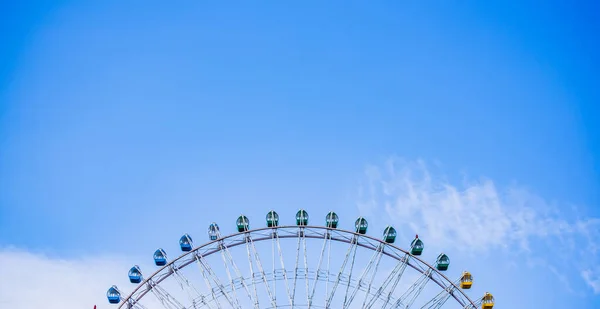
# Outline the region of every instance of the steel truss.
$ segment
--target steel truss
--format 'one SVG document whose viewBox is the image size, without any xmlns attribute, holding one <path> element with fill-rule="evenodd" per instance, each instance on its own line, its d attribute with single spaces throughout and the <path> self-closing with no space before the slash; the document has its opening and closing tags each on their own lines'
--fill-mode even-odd
<svg viewBox="0 0 600 309">
<path fill-rule="evenodd" d="M 342 308 L 347 309 L 354 303 L 364 309 L 371 309 L 378 299 L 383 302 L 383 309 L 409 308 L 430 280 L 443 290 L 422 308 L 440 308 L 451 296 L 464 308 L 476 308 L 478 303 L 473 301 L 453 282 L 428 263 L 404 250 L 375 238 L 345 230 L 316 226 L 280 226 L 256 229 L 224 236 L 218 234 L 218 238 L 181 255 L 168 263 L 149 276 L 119 303 L 118 309 L 145 308 L 139 302 L 149 293 L 154 294 L 165 309 L 180 309 L 195 308 L 222 309 L 221 298 L 232 308 L 241 309 L 240 297 L 247 297 L 255 309 L 260 309 L 258 286 L 263 284 L 269 303 L 261 306 L 267 308 L 286 307 L 333 308 L 332 301 L 337 293 L 344 293 Z M 186 294 L 192 305 L 185 308 L 159 284 L 169 277 L 173 277 Z M 331 252 L 331 242 L 349 243 L 341 268 L 337 273 L 330 272 Z M 184 275 L 180 270 L 192 264 L 197 264 L 209 293 L 201 293 Z M 294 267 L 289 271 L 285 266 L 280 239 L 297 238 Z M 422 274 L 411 287 L 397 298 L 395 290 L 407 266 Z M 250 277 L 243 277 L 229 249 L 238 246 L 245 246 L 250 272 Z M 323 239 L 316 269 L 309 269 L 306 239 Z M 398 262 L 380 285 L 373 286 L 374 279 L 383 255 Z M 359 247 L 371 250 L 373 254 L 358 277 L 352 276 L 356 253 Z M 270 271 L 266 270 L 259 254 L 254 243 L 270 241 L 272 249 L 271 256 L 273 263 Z M 216 253 L 220 253 L 227 276 L 227 282 L 222 282 L 208 263 L 206 258 Z M 281 280 L 285 283 L 285 292 L 288 305 L 278 304 L 276 286 L 275 282 Z M 306 300 L 302 303 L 298 303 L 295 297 L 296 287 L 303 285 L 306 292 Z M 313 298 L 317 292 L 322 293 L 325 298 L 325 306 L 313 305 Z M 323 291 L 316 291 L 317 281 L 326 283 Z M 355 299 L 359 290 L 364 293 L 364 298 Z M 317 261 L 317 255 L 310 255 Z M 346 276 L 345 269 L 350 270 Z M 341 283 L 345 288 L 339 289 Z"/>
</svg>

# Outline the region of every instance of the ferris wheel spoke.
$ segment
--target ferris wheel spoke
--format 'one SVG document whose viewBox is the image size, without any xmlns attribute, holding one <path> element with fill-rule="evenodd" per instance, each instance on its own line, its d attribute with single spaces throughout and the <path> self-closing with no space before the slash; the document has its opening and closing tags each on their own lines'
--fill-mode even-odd
<svg viewBox="0 0 600 309">
<path fill-rule="evenodd" d="M 230 268 L 227 262 L 226 255 L 224 251 L 225 250 L 221 250 L 221 254 L 227 276 L 232 287 L 231 292 L 233 296 L 234 301 L 239 309 L 240 308 L 241 308 L 240 300 L 239 299 L 235 288 L 235 281 L 231 274 Z"/>
<path fill-rule="evenodd" d="M 277 297 L 277 292 L 276 271 L 275 246 L 275 240 L 273 239 L 272 243 L 271 241 L 272 253 L 272 259 L 271 257 L 272 265 L 272 278 L 273 286 L 274 296 Z M 272 237 L 275 237 L 275 230 L 273 230 L 272 235 Z M 278 307 L 275 304 L 274 308 Z"/>
<path fill-rule="evenodd" d="M 422 291 L 426 285 L 429 281 L 432 271 L 431 267 L 421 275 L 410 288 L 408 288 L 396 302 L 393 306 L 394 309 L 399 308 L 410 308 L 418 296 Z"/>
<path fill-rule="evenodd" d="M 438 309 L 442 307 L 449 299 L 460 284 L 463 277 L 461 276 L 452 284 L 443 289 L 443 290 L 430 300 L 421 307 L 421 309 Z"/>
<path fill-rule="evenodd" d="M 130 298 L 127 302 L 128 309 L 147 309 L 146 307 L 137 301 L 134 300 Z"/>
<path fill-rule="evenodd" d="M 288 279 L 284 262 L 283 254 L 280 243 L 279 237 L 277 233 L 276 233 L 272 236 L 274 236 L 275 240 L 278 250 L 281 267 L 283 271 L 282 272 L 285 284 L 287 295 L 290 305 L 293 309 L 293 299 L 290 292 Z"/>
<path fill-rule="evenodd" d="M 262 279 L 273 308 L 277 307 L 275 295 L 271 291 L 264 268 L 263 267 L 258 251 L 255 246 L 254 242 L 249 232 L 245 239 L 247 248 L 254 253 L 254 258 L 256 262 L 257 267 Z M 255 290 L 257 285 L 254 284 Z M 254 280 L 251 281 L 254 283 Z"/>
<path fill-rule="evenodd" d="M 206 300 L 205 298 L 193 284 L 185 277 L 181 271 L 173 266 L 171 266 L 172 272 L 175 279 L 178 283 L 182 290 L 185 290 L 191 303 L 193 308 L 197 309 L 196 301 L 194 296 L 192 296 L 192 291 L 199 297 L 202 304 L 206 306 L 210 309 L 213 309 Z"/>
<path fill-rule="evenodd" d="M 249 264 L 250 274 L 250 282 L 252 286 L 254 294 L 255 299 L 257 300 L 254 307 L 258 306 L 258 295 L 256 285 L 254 279 L 255 278 L 254 265 L 252 258 L 251 250 L 249 245 L 248 238 L 249 237 L 245 237 L 246 247 L 247 256 Z"/>
<path fill-rule="evenodd" d="M 351 241 L 350 240 L 350 245 L 347 251 L 343 262 L 339 272 L 337 276 L 336 280 L 333 285 L 331 292 L 327 298 L 326 301 L 325 308 L 330 308 L 331 302 L 334 296 L 338 286 L 342 278 L 344 271 L 349 259 L 352 254 L 352 252 L 356 253 L 356 245 L 355 245 L 358 241 L 358 236 L 354 235 Z M 351 281 L 351 275 L 350 273 L 348 280 L 349 284 Z"/>
<path fill-rule="evenodd" d="M 328 243 L 327 264 L 326 278 L 325 282 L 325 286 L 324 293 L 325 291 L 325 296 L 326 298 L 328 294 L 328 290 L 330 279 L 330 274 L 329 270 L 331 269 L 330 264 L 331 266 L 331 238 L 329 235 L 328 239 L 329 239 Z"/>
<path fill-rule="evenodd" d="M 323 245 L 321 250 L 318 264 L 316 270 L 311 292 L 308 294 L 308 308 L 310 309 L 312 305 L 312 301 L 314 296 L 318 280 L 320 279 L 320 276 L 321 268 L 326 247 L 329 239 L 330 238 L 329 231 L 324 232 L 324 240 Z M 308 276 L 307 279 L 308 281 Z"/>
<path fill-rule="evenodd" d="M 178 300 L 167 292 L 164 288 L 157 284 L 153 280 L 149 280 L 147 283 L 151 291 L 159 300 L 163 306 L 167 309 L 179 309 L 184 307 Z"/>
<path fill-rule="evenodd" d="M 363 309 L 370 309 L 391 283 L 392 285 L 385 302 L 381 308 L 385 308 L 389 302 L 408 264 L 408 255 L 405 255 L 396 265 L 394 269 L 390 273 L 378 289 L 374 296 L 371 298 L 366 306 L 363 306 Z"/>
<path fill-rule="evenodd" d="M 309 276 L 308 257 L 306 239 L 303 234 L 302 238 L 303 240 L 304 264 L 305 284 L 306 295 L 307 301 L 307 306 L 310 302 L 309 293 Z M 315 276 L 316 278 L 316 273 Z"/>
<path fill-rule="evenodd" d="M 477 301 L 477 302 L 474 303 L 476 304 L 468 304 L 463 307 L 463 309 L 476 309 L 481 306 L 481 301 Z"/>
<path fill-rule="evenodd" d="M 298 233 L 300 236 L 297 241 L 296 256 L 295 262 L 294 271 L 293 285 L 291 299 L 292 297 L 292 309 L 294 308 L 295 300 L 296 285 L 297 283 L 298 275 L 299 267 L 298 269 L 299 264 L 299 260 L 301 248 L 301 240 L 303 237 L 303 232 L 302 228 L 298 228 Z"/>
<path fill-rule="evenodd" d="M 430 300 L 421 307 L 421 309 L 438 309 L 442 307 L 445 303 L 451 296 L 453 292 L 454 288 L 453 287 L 449 287 L 449 288 L 443 290 Z"/>
<path fill-rule="evenodd" d="M 344 298 L 343 307 L 348 301 L 348 299 L 349 295 L 348 295 L 352 280 L 352 276 L 355 263 L 356 255 L 357 251 L 357 246 L 353 244 L 354 250 L 352 255 L 352 259 L 350 265 L 350 269 L 348 275 L 348 280 L 349 284 L 346 285 L 346 288 Z M 358 282 L 357 287 L 358 289 L 360 286 L 360 282 Z"/>
<path fill-rule="evenodd" d="M 237 266 L 233 257 L 231 253 L 226 244 L 222 241 L 221 242 L 220 246 L 223 246 L 224 250 L 222 250 L 222 251 L 229 262 L 233 268 L 234 271 L 238 279 L 241 283 L 248 297 L 253 304 L 256 309 L 260 309 L 259 308 L 258 298 L 254 298 L 251 293 L 245 281 L 241 272 Z M 251 281 L 254 286 L 254 284 L 253 277 L 252 277 Z"/>
<path fill-rule="evenodd" d="M 371 257 L 369 261 L 363 270 L 357 282 L 356 286 L 350 295 L 348 299 L 344 301 L 343 307 L 344 309 L 350 306 L 354 298 L 362 286 L 363 281 L 367 275 L 368 275 L 375 264 L 379 265 L 378 264 L 381 259 L 383 247 L 382 245 L 379 245 L 376 250 Z"/>
<path fill-rule="evenodd" d="M 372 285 L 378 270 L 381 259 L 383 255 L 383 245 L 382 248 L 379 254 L 379 256 L 375 265 L 374 271 L 372 272 L 363 301 L 361 308 L 365 308 L 364 307 L 371 292 Z"/>
<path fill-rule="evenodd" d="M 212 299 L 216 303 L 218 308 L 221 309 L 222 307 L 214 290 L 218 289 L 227 300 L 233 309 L 237 307 L 231 297 L 224 288 L 217 277 L 201 255 L 195 253 L 195 260 L 198 265 L 201 272 L 203 276 L 205 283 L 211 292 Z M 214 288 L 211 279 L 217 286 Z"/>
</svg>

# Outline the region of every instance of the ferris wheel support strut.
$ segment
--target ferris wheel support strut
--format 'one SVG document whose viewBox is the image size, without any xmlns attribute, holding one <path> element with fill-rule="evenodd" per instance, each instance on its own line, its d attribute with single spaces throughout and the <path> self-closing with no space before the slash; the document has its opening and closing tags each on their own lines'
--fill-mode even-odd
<svg viewBox="0 0 600 309">
<path fill-rule="evenodd" d="M 326 301 L 325 308 L 328 309 L 330 308 L 331 302 L 333 298 L 339 284 L 344 271 L 350 257 L 353 251 L 356 252 L 356 245 L 354 244 L 358 243 L 358 236 L 354 235 L 349 243 L 350 245 L 347 251 L 343 262 L 339 272 L 332 288 L 331 292 L 327 298 Z M 349 283 L 351 279 L 349 276 L 348 281 Z"/>
<path fill-rule="evenodd" d="M 304 232 L 302 235 L 303 244 L 304 260 L 304 265 L 305 283 L 305 287 L 307 300 L 307 304 L 309 304 L 311 300 L 309 297 L 309 274 L 308 259 L 308 255 L 306 242 L 306 238 L 304 236 Z"/>
<path fill-rule="evenodd" d="M 133 300 L 134 299 L 129 299 L 127 302 L 128 309 L 147 309 L 147 308 L 137 301 Z"/>
<path fill-rule="evenodd" d="M 284 258 L 283 257 L 283 252 L 280 245 L 279 236 L 276 229 L 274 229 L 273 237 L 274 237 L 277 246 L 281 268 L 285 270 Z M 288 298 L 291 308 L 293 309 L 294 305 L 293 299 L 290 292 L 288 278 L 286 272 L 284 270 L 283 275 L 286 289 L 286 294 Z"/>
<path fill-rule="evenodd" d="M 432 271 L 433 270 L 429 269 L 419 277 L 412 286 L 405 291 L 402 295 L 395 303 L 392 307 L 393 309 L 403 308 L 407 309 L 410 308 L 416 299 L 425 287 L 429 280 L 431 276 Z"/>
<path fill-rule="evenodd" d="M 372 274 L 371 275 L 365 296 L 363 300 L 361 308 L 364 308 L 370 293 L 372 286 L 374 280 L 378 270 L 381 259 L 383 255 L 384 246 L 382 244 L 381 249 L 379 256 L 375 265 L 375 268 Z"/>
<path fill-rule="evenodd" d="M 227 277 L 232 287 L 236 287 L 235 286 L 235 282 L 231 274 L 230 268 L 227 262 L 227 261 L 224 250 L 220 250 L 221 255 L 224 265 L 225 271 L 227 275 Z M 237 295 L 236 289 L 232 288 L 231 291 L 234 301 L 238 308 L 242 308 L 240 301 Z"/>
<path fill-rule="evenodd" d="M 358 250 L 358 246 L 355 246 L 354 244 L 354 250 L 352 255 L 352 259 L 350 265 L 350 270 L 348 274 L 348 280 L 350 283 L 352 279 L 352 275 L 355 263 L 356 258 L 356 254 Z M 344 303 L 342 304 L 346 304 L 348 300 L 348 295 L 350 287 L 349 283 L 346 287 L 344 298 Z M 356 242 L 358 242 L 358 238 L 357 237 Z M 360 286 L 358 285 L 357 285 L 358 287 Z"/>
<path fill-rule="evenodd" d="M 389 292 L 385 302 L 382 308 L 386 308 L 385 307 L 390 300 L 408 264 L 408 255 L 405 255 L 396 265 L 395 267 L 386 278 L 374 296 L 368 302 L 367 306 L 363 306 L 363 309 L 370 309 L 374 304 L 378 298 L 385 290 L 390 283 L 392 283 L 392 286 Z"/>
<path fill-rule="evenodd" d="M 150 280 L 147 283 L 152 292 L 159 300 L 163 306 L 167 309 L 175 309 L 184 308 L 184 306 L 180 303 L 163 288 L 159 285 L 157 285 L 154 281 Z"/>
<path fill-rule="evenodd" d="M 221 240 L 219 245 L 225 249 L 221 250 L 224 261 L 226 260 L 230 263 L 234 270 L 235 274 L 240 281 L 245 290 L 248 297 L 253 304 L 255 309 L 259 309 L 258 298 L 254 299 L 249 290 L 246 284 L 242 274 L 235 262 L 227 246 L 223 240 Z M 226 265 L 228 275 L 230 272 L 228 266 Z M 237 299 L 237 295 L 234 291 L 234 294 Z M 221 236 L 219 231 L 219 237 Z M 239 304 L 239 299 L 238 302 Z"/>
<path fill-rule="evenodd" d="M 345 309 L 349 307 L 357 293 L 361 287 L 362 283 L 365 278 L 369 273 L 372 267 L 376 264 L 378 265 L 381 259 L 382 255 L 383 245 L 379 245 L 377 249 L 373 254 L 370 259 L 367 265 L 363 270 L 358 280 L 356 288 L 352 292 L 350 296 L 347 301 L 345 301 L 343 305 L 343 309 Z M 372 277 L 371 280 L 372 283 Z"/>
<path fill-rule="evenodd" d="M 194 253 L 194 257 L 197 264 L 203 276 L 205 283 L 211 292 L 212 297 L 214 302 L 216 303 L 218 308 L 221 309 L 222 307 L 217 297 L 215 292 L 215 288 L 210 280 L 212 279 L 217 286 L 216 286 L 225 297 L 229 303 L 233 308 L 237 308 L 234 303 L 230 296 L 225 290 L 220 282 L 216 277 L 212 271 L 209 265 L 205 262 L 203 257 L 200 254 Z"/>
<path fill-rule="evenodd" d="M 422 306 L 421 309 L 437 309 L 441 308 L 454 292 L 457 288 L 455 287 L 461 284 L 460 283 L 461 277 L 454 282 L 454 285 L 449 286 L 444 289 L 433 298 Z"/>
<path fill-rule="evenodd" d="M 247 257 L 248 259 L 250 272 L 251 276 L 249 277 L 251 278 L 250 283 L 251 283 L 256 301 L 255 306 L 258 306 L 258 294 L 256 285 L 254 281 L 255 276 L 254 265 L 252 258 L 252 256 L 251 251 L 248 240 L 249 236 L 248 234 L 246 238 L 245 236 L 246 246 Z"/>
<path fill-rule="evenodd" d="M 194 309 L 198 308 L 196 304 L 195 297 L 192 296 L 192 291 L 194 291 L 196 295 L 200 298 L 202 304 L 207 306 L 209 309 L 213 309 L 206 300 L 205 298 L 191 282 L 182 274 L 180 270 L 171 265 L 170 267 L 174 277 L 178 283 L 182 290 L 185 290 L 192 305 Z"/>
<path fill-rule="evenodd" d="M 276 297 L 271 291 L 262 262 L 257 249 L 256 248 L 252 237 L 249 232 L 245 237 L 246 245 L 253 253 L 256 264 L 259 271 L 267 292 L 270 298 L 271 304 L 274 308 L 277 307 L 276 301 Z"/>
<path fill-rule="evenodd" d="M 301 240 L 303 237 L 303 232 L 300 228 L 298 231 L 299 235 L 297 242 L 296 255 L 294 267 L 294 271 L 293 286 L 291 295 L 292 301 L 292 309 L 294 308 L 295 302 L 295 298 L 296 286 L 298 277 L 299 265 L 299 260 L 301 248 Z"/>
<path fill-rule="evenodd" d="M 322 265 L 325 249 L 328 242 L 329 236 L 329 232 L 328 230 L 325 234 L 323 245 L 319 256 L 319 261 L 316 269 L 315 276 L 314 280 L 313 281 L 312 289 L 310 293 L 307 293 L 308 301 L 308 309 L 310 309 L 312 305 L 312 301 L 315 293 L 317 283 L 320 278 L 321 267 Z"/>
</svg>

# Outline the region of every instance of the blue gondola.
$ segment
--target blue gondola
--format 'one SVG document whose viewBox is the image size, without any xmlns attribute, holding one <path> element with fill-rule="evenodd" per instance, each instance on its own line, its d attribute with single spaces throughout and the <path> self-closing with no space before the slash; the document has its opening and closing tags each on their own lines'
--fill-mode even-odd
<svg viewBox="0 0 600 309">
<path fill-rule="evenodd" d="M 162 266 L 166 265 L 167 261 L 167 259 L 166 252 L 161 248 L 160 248 L 156 250 L 154 254 L 154 259 L 156 266 Z"/>
<path fill-rule="evenodd" d="M 220 234 L 218 225 L 214 222 L 210 224 L 208 230 L 209 238 L 211 241 L 214 240 L 218 239 Z"/>
<path fill-rule="evenodd" d="M 184 234 L 180 239 L 179 243 L 180 243 L 181 250 L 185 252 L 187 251 L 191 251 L 192 247 L 192 238 L 188 234 Z"/>
<path fill-rule="evenodd" d="M 118 304 L 120 301 L 121 300 L 120 293 L 117 288 L 117 287 L 113 285 L 112 287 L 108 289 L 107 294 L 107 296 L 109 303 L 114 304 Z"/>
<path fill-rule="evenodd" d="M 130 270 L 128 275 L 131 283 L 139 283 L 143 280 L 141 271 L 138 265 L 134 265 Z"/>
</svg>

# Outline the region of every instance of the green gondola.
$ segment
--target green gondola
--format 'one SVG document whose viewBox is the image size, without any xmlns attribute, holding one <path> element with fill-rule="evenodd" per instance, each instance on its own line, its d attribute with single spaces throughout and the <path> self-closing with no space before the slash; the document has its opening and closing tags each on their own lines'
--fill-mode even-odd
<svg viewBox="0 0 600 309">
<path fill-rule="evenodd" d="M 338 215 L 334 212 L 329 212 L 326 217 L 326 227 L 331 228 L 337 228 L 339 220 L 339 219 Z"/>
<path fill-rule="evenodd" d="M 308 225 L 308 221 L 309 217 L 307 212 L 304 210 L 302 209 L 298 211 L 296 215 L 296 224 L 299 226 L 304 226 Z"/>
<path fill-rule="evenodd" d="M 277 213 L 275 211 L 271 210 L 271 212 L 270 210 L 266 216 L 267 227 L 277 227 L 279 224 L 279 217 Z"/>
<path fill-rule="evenodd" d="M 368 224 L 367 220 L 362 217 L 359 217 L 355 222 L 355 232 L 356 232 L 360 234 L 366 234 L 368 226 Z"/>
<path fill-rule="evenodd" d="M 412 241 L 411 246 L 411 254 L 417 256 L 422 254 L 424 248 L 424 244 L 423 243 L 418 237 L 418 235 L 416 235 L 416 238 Z"/>
<path fill-rule="evenodd" d="M 389 227 L 386 227 L 383 233 L 383 237 L 385 242 L 388 243 L 394 243 L 397 233 L 395 229 L 391 226 L 387 226 Z"/>
<path fill-rule="evenodd" d="M 443 253 L 439 255 L 436 262 L 436 268 L 440 271 L 445 271 L 448 269 L 450 262 L 449 257 Z"/>
<path fill-rule="evenodd" d="M 249 220 L 245 215 L 241 215 L 237 220 L 236 223 L 238 232 L 244 232 L 249 230 Z"/>
</svg>

